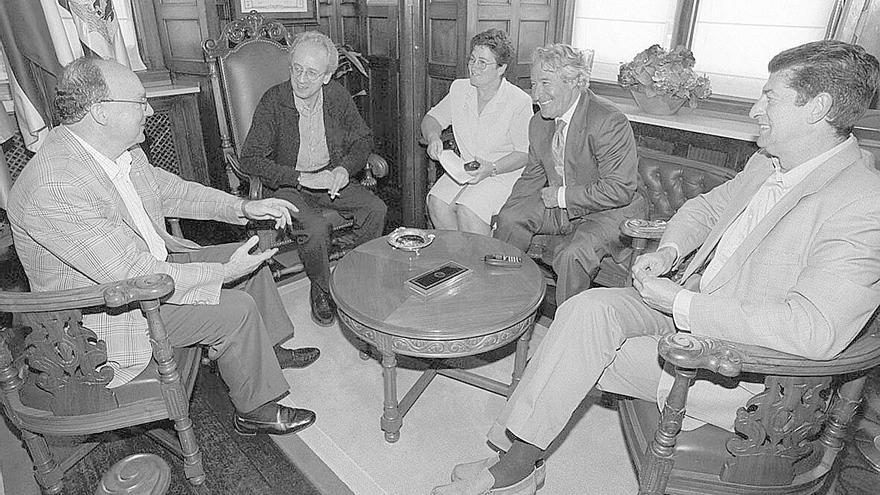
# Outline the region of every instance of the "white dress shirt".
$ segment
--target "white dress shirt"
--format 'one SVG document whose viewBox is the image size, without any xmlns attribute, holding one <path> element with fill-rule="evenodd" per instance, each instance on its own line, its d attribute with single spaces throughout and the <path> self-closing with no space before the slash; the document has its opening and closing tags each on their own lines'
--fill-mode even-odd
<svg viewBox="0 0 880 495">
<path fill-rule="evenodd" d="M 155 227 L 144 209 L 143 203 L 134 186 L 130 177 L 132 158 L 130 152 L 126 150 L 114 161 L 110 159 L 95 149 L 71 130 L 71 133 L 91 156 L 96 160 L 106 173 L 121 197 L 139 233 L 146 243 L 152 255 L 159 261 L 167 260 L 168 253 L 165 243 L 157 232 Z"/>
<path fill-rule="evenodd" d="M 294 96 L 295 107 L 299 113 L 298 131 L 300 142 L 295 169 L 301 172 L 312 172 L 322 169 L 328 165 L 330 161 L 329 150 L 326 140 L 325 125 L 323 117 L 323 90 L 319 90 L 314 107 L 309 109 L 303 99 Z"/>
</svg>

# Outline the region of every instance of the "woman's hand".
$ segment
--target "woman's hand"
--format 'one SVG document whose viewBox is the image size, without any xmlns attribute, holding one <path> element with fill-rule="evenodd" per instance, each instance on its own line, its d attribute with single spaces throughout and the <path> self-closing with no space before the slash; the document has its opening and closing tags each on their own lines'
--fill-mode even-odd
<svg viewBox="0 0 880 495">
<path fill-rule="evenodd" d="M 427 153 L 429 157 L 435 160 L 439 161 L 439 156 L 443 149 L 443 144 L 441 139 L 439 137 L 429 140 L 427 148 Z"/>
<path fill-rule="evenodd" d="M 480 166 L 475 170 L 467 172 L 474 177 L 467 182 L 470 184 L 476 184 L 490 176 L 495 172 L 495 167 L 493 163 L 477 157 L 475 160 Z"/>
</svg>

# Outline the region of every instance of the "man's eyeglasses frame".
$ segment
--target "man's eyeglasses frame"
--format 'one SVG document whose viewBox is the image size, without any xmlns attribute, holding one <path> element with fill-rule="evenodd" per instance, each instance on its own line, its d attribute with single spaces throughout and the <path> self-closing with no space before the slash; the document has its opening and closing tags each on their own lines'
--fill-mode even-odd
<svg viewBox="0 0 880 495">
<path fill-rule="evenodd" d="M 313 69 L 306 69 L 301 66 L 295 65 L 290 68 L 290 72 L 294 79 L 302 78 L 306 82 L 310 83 L 315 81 L 322 77 L 325 73 L 318 72 Z"/>
<path fill-rule="evenodd" d="M 149 103 L 148 99 L 146 97 L 137 100 L 125 99 L 114 99 L 110 98 L 98 100 L 102 103 L 107 102 L 129 103 L 133 103 L 138 104 L 142 106 L 143 110 L 146 110 Z"/>
</svg>

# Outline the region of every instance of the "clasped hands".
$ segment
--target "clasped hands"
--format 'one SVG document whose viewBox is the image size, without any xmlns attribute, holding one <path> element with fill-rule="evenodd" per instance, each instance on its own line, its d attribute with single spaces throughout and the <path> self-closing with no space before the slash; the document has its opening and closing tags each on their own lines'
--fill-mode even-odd
<svg viewBox="0 0 880 495">
<path fill-rule="evenodd" d="M 264 262 L 277 253 L 277 248 L 251 254 L 250 251 L 257 245 L 259 238 L 255 234 L 233 252 L 228 262 L 223 263 L 224 283 L 229 283 L 251 273 Z M 242 211 L 247 218 L 253 220 L 275 220 L 275 229 L 282 229 L 292 224 L 292 214 L 299 211 L 293 204 L 285 200 L 277 198 L 268 198 L 261 200 L 245 201 L 242 206 Z"/>
<path fill-rule="evenodd" d="M 672 314 L 674 300 L 676 295 L 683 287 L 669 279 L 660 277 L 671 270 L 676 259 L 677 254 L 673 248 L 666 247 L 655 252 L 641 255 L 634 261 L 631 271 L 633 278 L 633 285 L 647 305 L 657 310 L 668 314 Z"/>
</svg>

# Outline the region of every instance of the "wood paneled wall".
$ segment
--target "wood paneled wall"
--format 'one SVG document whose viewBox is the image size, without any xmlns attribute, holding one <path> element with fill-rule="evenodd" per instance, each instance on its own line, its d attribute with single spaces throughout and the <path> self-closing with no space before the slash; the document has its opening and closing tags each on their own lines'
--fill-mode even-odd
<svg viewBox="0 0 880 495">
<path fill-rule="evenodd" d="M 498 28 L 506 31 L 512 39 L 516 52 L 516 61 L 507 71 L 507 79 L 528 91 L 531 54 L 534 49 L 558 39 L 557 11 L 560 7 L 560 0 L 426 0 L 426 29 L 428 84 L 428 107 L 432 106 L 445 95 L 452 80 L 466 76 L 470 39 L 476 34 L 490 28 Z"/>
</svg>

